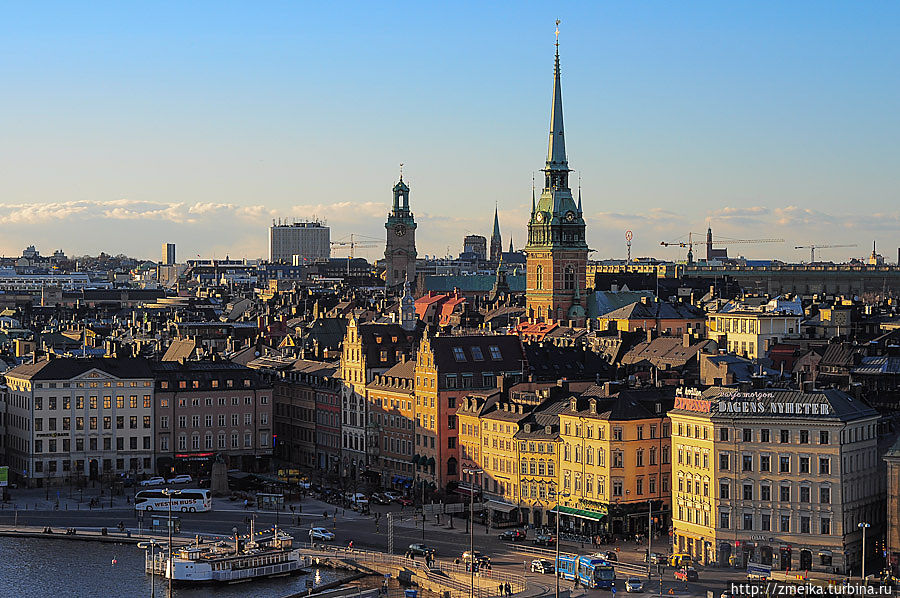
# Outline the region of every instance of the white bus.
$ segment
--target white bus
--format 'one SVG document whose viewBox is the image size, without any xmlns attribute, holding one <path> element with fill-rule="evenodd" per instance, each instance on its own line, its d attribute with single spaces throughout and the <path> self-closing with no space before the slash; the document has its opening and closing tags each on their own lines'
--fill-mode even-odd
<svg viewBox="0 0 900 598">
<path fill-rule="evenodd" d="M 162 490 L 148 490 L 140 491 L 135 495 L 134 506 L 135 510 L 160 511 L 169 511 L 169 501 L 171 500 L 171 510 L 183 512 L 206 512 L 211 510 L 212 504 L 210 489 L 186 489 L 181 490 L 170 498 L 164 494 Z"/>
</svg>

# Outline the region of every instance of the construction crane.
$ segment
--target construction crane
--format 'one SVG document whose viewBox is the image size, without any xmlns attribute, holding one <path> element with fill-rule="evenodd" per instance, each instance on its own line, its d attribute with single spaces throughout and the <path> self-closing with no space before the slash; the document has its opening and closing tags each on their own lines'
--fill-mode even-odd
<svg viewBox="0 0 900 598">
<path fill-rule="evenodd" d="M 810 249 L 810 263 L 815 263 L 815 252 L 817 249 L 830 248 L 846 248 L 857 247 L 857 244 L 812 244 L 808 245 L 800 246 L 795 246 L 795 249 Z"/>
<path fill-rule="evenodd" d="M 738 239 L 712 240 L 711 229 L 707 233 L 707 238 L 706 243 L 708 247 L 715 245 L 750 244 L 769 243 L 782 243 L 785 239 Z M 683 247 L 688 247 L 688 264 L 693 263 L 693 236 L 697 235 L 698 237 L 703 236 L 699 233 L 688 232 L 688 242 L 681 241 L 669 242 L 662 241 L 660 244 L 665 247 L 674 246 Z"/>
<path fill-rule="evenodd" d="M 347 264 L 347 274 L 349 279 L 351 268 L 351 262 L 354 256 L 354 250 L 357 248 L 374 248 L 379 246 L 371 243 L 362 243 L 355 241 L 355 235 L 351 233 L 349 241 L 331 241 L 330 244 L 335 251 L 342 251 L 349 248 L 349 252 Z"/>
</svg>

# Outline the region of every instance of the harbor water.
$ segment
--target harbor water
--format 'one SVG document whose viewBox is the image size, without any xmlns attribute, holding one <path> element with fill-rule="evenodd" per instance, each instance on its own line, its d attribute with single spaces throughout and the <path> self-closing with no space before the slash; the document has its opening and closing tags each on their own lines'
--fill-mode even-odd
<svg viewBox="0 0 900 598">
<path fill-rule="evenodd" d="M 151 596 L 151 577 L 144 573 L 144 550 L 132 545 L 122 545 L 80 541 L 2 537 L 0 541 L 0 595 L 18 598 L 111 598 L 145 598 Z M 270 579 L 262 579 L 231 585 L 176 586 L 173 593 L 175 598 L 198 598 L 214 595 L 218 598 L 281 598 L 306 589 L 307 580 L 312 579 L 316 586 L 341 579 L 347 573 L 328 569 L 313 569 L 310 573 Z M 166 597 L 167 582 L 156 576 L 156 597 Z"/>
</svg>

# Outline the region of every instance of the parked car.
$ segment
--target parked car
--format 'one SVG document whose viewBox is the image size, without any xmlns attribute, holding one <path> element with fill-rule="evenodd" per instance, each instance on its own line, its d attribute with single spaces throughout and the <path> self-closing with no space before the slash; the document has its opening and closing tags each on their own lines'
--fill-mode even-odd
<svg viewBox="0 0 900 598">
<path fill-rule="evenodd" d="M 649 555 L 645 552 L 644 557 L 644 562 L 648 562 L 654 564 L 662 563 L 666 562 L 666 558 L 663 554 L 655 552 L 650 552 Z"/>
<path fill-rule="evenodd" d="M 627 592 L 643 592 L 643 582 L 640 578 L 634 577 L 629 577 L 625 583 L 625 587 Z"/>
<path fill-rule="evenodd" d="M 393 501 L 397 501 L 402 495 L 401 493 L 394 491 L 386 491 L 381 494 L 386 497 L 390 500 Z"/>
<path fill-rule="evenodd" d="M 409 506 L 413 505 L 413 500 L 408 497 L 402 496 L 397 499 L 396 500 L 397 503 L 403 506 Z"/>
<path fill-rule="evenodd" d="M 408 551 L 411 555 L 416 556 L 433 556 L 435 553 L 435 549 L 424 544 L 420 543 L 415 543 L 408 546 Z"/>
<path fill-rule="evenodd" d="M 555 537 L 551 534 L 544 532 L 540 532 L 535 535 L 533 542 L 534 544 L 544 546 L 553 546 L 556 541 Z"/>
<path fill-rule="evenodd" d="M 141 480 L 140 486 L 151 486 L 165 484 L 166 480 L 160 476 L 155 476 L 142 481 Z"/>
<path fill-rule="evenodd" d="M 382 494 L 378 493 L 373 493 L 370 498 L 370 501 L 373 503 L 383 505 L 387 505 L 391 503 L 390 499 Z"/>
<path fill-rule="evenodd" d="M 683 581 L 697 581 L 699 577 L 697 572 L 694 568 L 689 566 L 685 566 L 675 571 L 674 576 L 676 580 Z"/>
<path fill-rule="evenodd" d="M 310 529 L 309 535 L 311 540 L 331 541 L 335 539 L 335 534 L 329 530 L 325 528 L 319 527 L 314 527 Z"/>
<path fill-rule="evenodd" d="M 484 555 L 479 551 L 474 551 L 474 553 L 467 550 L 462 553 L 462 563 L 468 563 L 472 562 L 474 556 L 474 562 L 479 565 L 484 565 L 490 563 L 490 558 Z"/>
<path fill-rule="evenodd" d="M 190 475 L 186 474 L 181 474 L 167 480 L 167 483 L 172 484 L 187 484 L 192 483 L 193 479 Z"/>
<path fill-rule="evenodd" d="M 549 560 L 545 559 L 536 559 L 531 562 L 531 572 L 535 572 L 543 574 L 550 574 L 554 573 L 555 569 L 553 562 Z"/>
<path fill-rule="evenodd" d="M 506 530 L 502 532 L 498 536 L 500 540 L 507 541 L 514 541 L 512 542 L 523 540 L 526 538 L 526 534 L 523 530 L 514 529 L 510 530 Z"/>
</svg>

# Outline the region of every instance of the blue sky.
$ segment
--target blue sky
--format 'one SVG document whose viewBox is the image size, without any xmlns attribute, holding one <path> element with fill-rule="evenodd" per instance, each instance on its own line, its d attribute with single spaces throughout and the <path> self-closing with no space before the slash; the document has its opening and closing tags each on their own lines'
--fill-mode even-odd
<svg viewBox="0 0 900 598">
<path fill-rule="evenodd" d="M 46 254 L 58 247 L 72 255 L 105 250 L 158 259 L 161 242 L 176 242 L 180 256 L 265 256 L 267 227 L 273 217 L 325 217 L 336 240 L 352 233 L 383 240 L 383 223 L 400 161 L 410 184 L 420 254 L 458 253 L 465 233 L 490 234 L 494 202 L 499 203 L 502 233 L 521 247 L 530 203 L 532 173 L 543 166 L 549 118 L 554 20 L 559 18 L 569 161 L 582 179 L 588 238 L 596 257 L 624 257 L 624 230 L 635 231 L 633 254 L 680 258 L 684 251 L 660 248 L 658 242 L 704 231 L 707 219 L 724 238 L 783 237 L 784 245 L 745 245 L 736 252 L 752 257 L 804 258 L 795 243 L 859 243 L 859 248 L 821 253 L 835 260 L 868 253 L 873 239 L 895 260 L 900 224 L 900 112 L 900 53 L 896 41 L 900 4 L 808 2 L 423 3 L 36 3 L 5 6 L 0 29 L 0 119 L 0 254 L 13 255 L 32 242 Z"/>
</svg>

